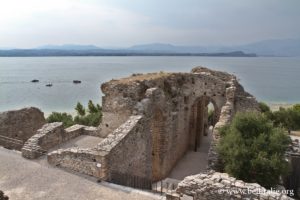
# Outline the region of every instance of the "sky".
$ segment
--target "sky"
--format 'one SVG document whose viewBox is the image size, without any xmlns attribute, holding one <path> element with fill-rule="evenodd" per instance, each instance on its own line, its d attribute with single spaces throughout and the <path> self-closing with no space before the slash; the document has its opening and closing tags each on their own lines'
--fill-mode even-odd
<svg viewBox="0 0 300 200">
<path fill-rule="evenodd" d="M 167 43 L 177 45 L 231 45 L 244 44 L 269 39 L 300 38 L 300 0 L 25 0 L 0 0 L 0 47 L 31 48 L 49 44 L 57 45 L 66 44 L 91 44 L 103 47 L 125 47 L 138 44 L 155 43 Z"/>
</svg>

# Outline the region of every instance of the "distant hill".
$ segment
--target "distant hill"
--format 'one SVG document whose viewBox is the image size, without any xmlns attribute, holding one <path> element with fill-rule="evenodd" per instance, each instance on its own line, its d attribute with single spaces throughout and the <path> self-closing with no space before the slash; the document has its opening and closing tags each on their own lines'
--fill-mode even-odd
<svg viewBox="0 0 300 200">
<path fill-rule="evenodd" d="M 259 55 L 263 55 L 284 56 L 300 56 L 300 39 L 288 39 L 284 40 L 266 40 L 258 42 L 245 45 L 242 45 L 227 49 L 232 52 L 234 49 L 238 49 L 247 53 L 251 52 L 255 53 Z"/>
<path fill-rule="evenodd" d="M 266 40 L 254 43 L 247 44 L 243 45 L 229 46 L 177 46 L 169 44 L 157 43 L 148 44 L 140 45 L 133 46 L 128 49 L 132 50 L 136 50 L 146 52 L 162 52 L 185 53 L 212 53 L 223 52 L 225 53 L 237 51 L 242 51 L 246 53 L 254 53 L 260 56 L 300 56 L 300 39 L 288 39 L 284 40 Z"/>
<path fill-rule="evenodd" d="M 48 49 L 65 50 L 91 50 L 100 49 L 100 48 L 94 45 L 83 45 L 69 44 L 66 44 L 62 45 L 46 45 L 35 48 L 38 49 Z"/>
<path fill-rule="evenodd" d="M 170 44 L 156 43 L 137 45 L 127 48 L 112 49 L 108 48 L 101 48 L 94 45 L 78 45 L 74 44 L 56 45 L 48 45 L 42 46 L 32 49 L 0 49 L 0 56 L 90 56 L 98 56 L 113 55 L 120 56 L 143 55 L 174 55 L 181 56 L 179 55 L 209 56 L 283 56 L 300 56 L 300 39 L 287 39 L 285 40 L 267 40 L 243 45 L 229 46 L 179 46 Z"/>
</svg>

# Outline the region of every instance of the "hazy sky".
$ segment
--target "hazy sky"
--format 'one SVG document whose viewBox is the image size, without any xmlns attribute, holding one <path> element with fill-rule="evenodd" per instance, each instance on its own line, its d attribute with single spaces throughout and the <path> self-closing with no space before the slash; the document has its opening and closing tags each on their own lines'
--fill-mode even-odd
<svg viewBox="0 0 300 200">
<path fill-rule="evenodd" d="M 64 44 L 68 43 L 83 44 L 93 44 L 103 47 L 114 46 L 118 47 L 155 42 L 170 43 L 180 45 L 227 45 L 242 44 L 267 39 L 300 38 L 300 0 L 22 0 L 0 0 L 0 47 L 11 47 L 28 48 L 46 44 Z"/>
</svg>

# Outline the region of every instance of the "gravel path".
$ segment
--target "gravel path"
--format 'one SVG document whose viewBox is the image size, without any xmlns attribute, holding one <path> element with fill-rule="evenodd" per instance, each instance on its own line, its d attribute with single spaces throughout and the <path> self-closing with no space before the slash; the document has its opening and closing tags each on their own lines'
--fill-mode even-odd
<svg viewBox="0 0 300 200">
<path fill-rule="evenodd" d="M 4 191 L 10 198 L 10 200 L 80 200 L 116 200 L 120 199 L 125 200 L 144 200 L 165 199 L 162 197 L 151 193 L 115 185 L 103 182 L 98 184 L 94 178 L 74 174 L 48 165 L 44 158 L 39 160 L 28 160 L 22 157 L 20 153 L 15 151 L 5 149 L 0 147 L 0 189 Z"/>
</svg>

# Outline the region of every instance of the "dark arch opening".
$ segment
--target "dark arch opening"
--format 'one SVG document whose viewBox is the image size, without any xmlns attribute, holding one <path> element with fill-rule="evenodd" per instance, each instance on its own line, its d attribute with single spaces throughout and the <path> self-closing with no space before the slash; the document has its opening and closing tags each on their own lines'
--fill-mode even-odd
<svg viewBox="0 0 300 200">
<path fill-rule="evenodd" d="M 219 116 L 219 110 L 216 103 L 211 97 L 207 96 L 202 96 L 195 101 L 191 108 L 190 119 L 189 130 L 190 138 L 189 149 L 190 149 L 196 152 L 199 147 L 200 147 L 201 141 L 203 136 L 207 136 L 209 131 L 209 127 L 212 125 L 213 127 L 218 120 Z"/>
<path fill-rule="evenodd" d="M 163 145 L 165 145 L 165 140 L 163 132 L 164 130 L 164 123 L 163 114 L 161 110 L 157 108 L 154 111 L 151 122 L 150 127 L 151 134 L 152 138 L 152 181 L 157 181 L 161 179 L 162 178 L 162 174 L 163 156 Z"/>
</svg>

